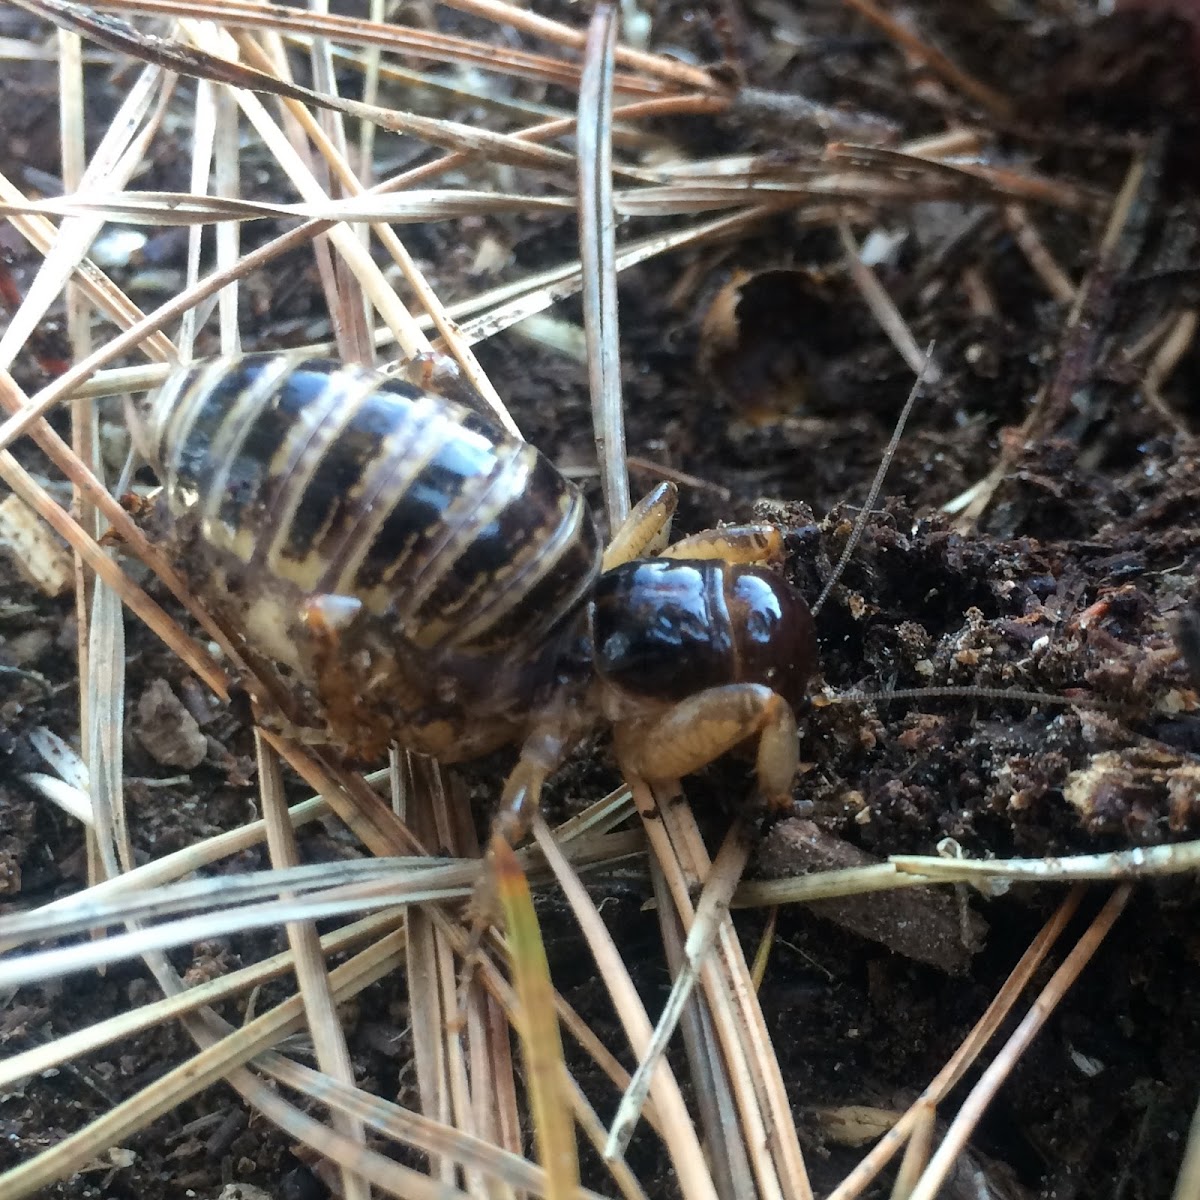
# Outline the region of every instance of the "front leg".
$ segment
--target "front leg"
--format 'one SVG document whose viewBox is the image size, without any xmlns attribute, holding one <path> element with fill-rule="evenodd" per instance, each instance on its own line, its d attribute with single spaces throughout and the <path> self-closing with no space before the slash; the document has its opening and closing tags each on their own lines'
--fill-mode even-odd
<svg viewBox="0 0 1200 1200">
<path fill-rule="evenodd" d="M 761 564 L 783 562 L 783 536 L 775 525 L 756 523 L 701 531 L 683 538 L 660 551 L 660 557 L 679 559 L 718 560 L 730 564 Z"/>
<path fill-rule="evenodd" d="M 758 797 L 771 809 L 790 806 L 792 784 L 799 762 L 797 725 L 790 705 L 778 694 L 762 684 L 733 684 L 707 689 L 654 717 L 617 721 L 614 733 L 616 752 L 623 771 L 651 782 L 673 781 L 702 768 L 748 738 L 758 737 L 756 768 Z"/>
<path fill-rule="evenodd" d="M 673 483 L 665 482 L 659 484 L 636 505 L 622 524 L 614 533 L 603 557 L 601 570 L 606 571 L 643 557 L 653 557 L 665 547 L 670 535 L 671 522 L 678 503 L 678 490 Z"/>
</svg>

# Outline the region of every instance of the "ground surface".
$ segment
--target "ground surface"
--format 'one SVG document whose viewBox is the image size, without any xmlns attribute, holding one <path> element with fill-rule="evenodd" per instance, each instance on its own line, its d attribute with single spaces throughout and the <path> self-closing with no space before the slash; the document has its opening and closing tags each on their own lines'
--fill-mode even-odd
<svg viewBox="0 0 1200 1200">
<path fill-rule="evenodd" d="M 1200 837 L 1194 680 L 1173 647 L 1172 625 L 1188 615 L 1200 551 L 1200 460 L 1195 403 L 1200 351 L 1189 349 L 1162 390 L 1164 408 L 1147 405 L 1126 352 L 1157 322 L 1192 302 L 1199 212 L 1186 146 L 1200 111 L 1181 83 L 1193 42 L 1185 24 L 1168 37 L 1137 10 L 1098 24 L 994 17 L 971 29 L 956 6 L 920 6 L 921 22 L 960 63 L 1019 101 L 1008 131 L 1023 165 L 1116 192 L 1130 160 L 1123 138 L 1151 138 L 1152 177 L 1112 259 L 1096 259 L 1105 215 L 1034 210 L 1044 238 L 1070 278 L 1091 288 L 1083 330 L 1073 328 L 997 220 L 960 239 L 964 208 L 900 209 L 879 222 L 908 236 L 878 272 L 945 376 L 919 401 L 861 545 L 819 620 L 824 680 L 831 692 L 955 684 L 1072 693 L 1120 703 L 1120 712 L 966 698 L 822 707 L 807 716 L 795 813 L 767 834 L 756 870 L 773 875 L 804 869 L 814 840 L 832 854 L 929 852 L 949 837 L 970 857 L 1085 853 Z M 737 244 L 652 264 L 621 280 L 629 453 L 706 482 L 685 490 L 679 529 L 766 513 L 790 527 L 788 573 L 811 599 L 837 559 L 912 379 L 841 269 L 836 235 L 781 218 Z M 973 1147 L 986 1195 L 1045 1197 L 1168 1197 L 1200 1078 L 1200 947 L 1195 879 L 1146 884 L 990 1112 Z M 785 910 L 761 998 L 800 1117 L 815 1187 L 828 1191 L 855 1158 L 824 1133 L 812 1110 L 841 1103 L 900 1107 L 922 1087 L 983 1009 L 1061 893 L 1018 888 L 1002 899 L 962 898 L 989 927 L 972 955 L 956 907 L 909 910 L 889 897 L 874 898 L 872 937 L 804 910 Z M 38 725 L 78 739 L 72 606 L 42 599 L 1 558 L 0 887 L 6 907 L 26 908 L 80 887 L 85 871 L 78 828 L 23 786 L 20 773 L 37 767 L 27 736 Z M 133 1165 L 106 1163 L 47 1194 L 65 1197 L 214 1197 L 233 1179 L 297 1200 L 324 1195 L 325 1188 L 271 1128 L 249 1120 L 220 1087 L 160 1121 L 132 1147 Z M 206 762 L 191 772 L 168 769 L 131 736 L 126 759 L 138 851 L 153 857 L 244 820 L 253 797 L 250 736 L 228 712 L 209 713 L 178 663 L 133 621 L 129 626 L 130 714 L 159 679 L 208 719 Z M 735 31 L 754 82 L 883 111 L 911 137 L 943 127 L 938 96 L 917 98 L 891 44 L 829 4 L 802 27 L 781 5 L 747 6 Z M 0 1166 L 27 1157 L 164 1071 L 191 1047 L 170 1029 L 0 1096 Z M 584 368 L 513 337 L 480 347 L 482 361 L 529 438 L 577 473 L 597 501 Z M 8 997 L 0 1015 L 0 1045 L 13 1052 L 151 996 L 142 968 L 133 966 Z M 379 986 L 356 1007 L 349 1036 L 361 1082 L 411 1092 L 403 1002 Z M 651 1001 L 668 985 L 642 879 L 612 881 L 604 913 Z M 4 114 L 20 111 L 3 168 L 22 184 L 21 166 L 54 171 L 35 118 L 53 126 L 53 78 L 34 66 L 0 92 Z M 320 301 L 281 266 L 257 287 L 264 344 L 321 335 Z M 569 923 L 547 904 L 546 929 L 556 983 L 602 1033 L 611 1026 Z M 800 151 L 807 141 L 790 126 L 736 119 L 672 128 L 691 149 Z M 408 240 L 450 300 L 480 286 L 448 227 L 428 227 Z M 554 814 L 604 793 L 616 776 L 603 743 L 589 747 L 555 783 Z M 655 39 L 711 61 L 720 51 L 719 28 L 703 11 L 658 9 Z M 744 765 L 731 761 L 688 783 L 688 795 L 718 829 L 748 785 Z M 534 233 L 498 225 L 522 271 L 570 253 L 570 226 L 543 222 Z M 707 314 L 722 288 L 766 269 L 738 294 L 741 343 L 714 358 Z M 938 507 L 987 475 L 1007 452 L 1004 475 L 979 521 L 960 529 Z M 269 949 L 266 937 L 181 952 L 179 964 L 212 971 Z M 304 847 L 312 861 L 348 852 L 336 835 L 312 834 Z M 184 157 L 155 163 L 153 186 L 184 186 Z M 633 1155 L 653 1196 L 672 1194 L 636 1142 Z M 481 796 L 494 795 L 495 763 L 466 772 Z M 111 109 L 113 81 L 96 71 L 97 112 Z M 1045 419 L 1017 438 L 1040 388 Z M 897 930 L 910 920 L 929 926 L 916 949 Z M 969 303 L 972 280 L 984 280 L 991 304 Z M 166 265 L 179 270 L 182 249 L 162 238 Z M 762 923 L 743 917 L 749 945 Z"/>
</svg>

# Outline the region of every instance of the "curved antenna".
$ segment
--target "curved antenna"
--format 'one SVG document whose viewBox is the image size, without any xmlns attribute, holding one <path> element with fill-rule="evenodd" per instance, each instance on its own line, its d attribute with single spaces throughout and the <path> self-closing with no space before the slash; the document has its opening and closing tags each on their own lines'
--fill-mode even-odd
<svg viewBox="0 0 1200 1200">
<path fill-rule="evenodd" d="M 839 560 L 816 601 L 811 607 L 812 615 L 817 615 L 827 600 L 833 588 L 841 576 L 863 533 L 867 522 L 901 438 L 932 361 L 933 343 L 930 343 L 914 383 L 899 417 L 865 502 L 856 520 L 847 543 Z"/>
<path fill-rule="evenodd" d="M 1022 689 L 965 685 L 961 687 L 953 686 L 937 686 L 886 690 L 878 692 L 848 692 L 816 697 L 810 701 L 816 707 L 838 704 L 860 704 L 888 702 L 894 700 L 932 698 L 957 698 L 995 700 L 1007 700 L 1075 707 L 1090 708 L 1112 712 L 1126 711 L 1129 707 L 1118 702 L 1091 697 L 1062 695 Z"/>
</svg>

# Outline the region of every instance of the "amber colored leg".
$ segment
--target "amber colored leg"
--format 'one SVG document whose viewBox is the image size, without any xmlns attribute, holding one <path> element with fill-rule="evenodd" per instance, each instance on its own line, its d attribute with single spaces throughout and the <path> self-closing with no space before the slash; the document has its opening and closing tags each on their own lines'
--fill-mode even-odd
<svg viewBox="0 0 1200 1200">
<path fill-rule="evenodd" d="M 307 636 L 300 649 L 309 657 L 321 708 L 327 715 L 331 741 L 339 745 L 351 758 L 371 760 L 385 755 L 394 735 L 392 705 L 381 702 L 381 697 L 390 696 L 394 706 L 399 700 L 402 681 L 397 671 L 380 672 L 375 680 L 364 681 L 362 668 L 356 665 L 356 655 L 363 645 L 363 603 L 357 598 L 333 594 L 320 594 L 310 597 L 301 608 L 301 622 Z"/>
<path fill-rule="evenodd" d="M 678 490 L 674 483 L 666 482 L 659 484 L 633 508 L 629 515 L 614 534 L 603 557 L 602 570 L 607 571 L 636 559 L 659 554 L 669 539 L 671 521 L 678 503 Z"/>
<path fill-rule="evenodd" d="M 660 551 L 660 557 L 683 559 L 717 559 L 734 564 L 752 564 L 783 561 L 783 538 L 779 528 L 769 524 L 748 524 L 704 531 L 686 537 Z"/>
<path fill-rule="evenodd" d="M 521 756 L 507 779 L 499 808 L 492 822 L 492 838 L 499 838 L 513 848 L 517 847 L 529 833 L 545 779 L 558 765 L 563 755 L 564 745 L 562 736 L 551 730 L 537 730 L 522 745 Z M 463 972 L 459 979 L 460 1016 L 464 1013 L 463 1003 L 474 972 L 473 961 L 488 927 L 502 922 L 489 850 L 489 867 L 480 876 L 468 905 L 469 921 L 471 928 Z"/>
<path fill-rule="evenodd" d="M 560 764 L 572 734 L 562 721 L 549 720 L 545 725 L 534 730 L 523 743 L 519 759 L 506 781 L 499 808 L 493 821 L 492 832 L 502 837 L 511 846 L 516 847 L 529 833 L 533 816 L 537 810 L 544 781 Z"/>
<path fill-rule="evenodd" d="M 539 764 L 522 759 L 509 775 L 502 796 L 501 804 L 492 823 L 492 833 L 501 836 L 510 846 L 516 847 L 528 834 L 540 800 L 541 788 L 549 772 Z"/>
<path fill-rule="evenodd" d="M 798 764 L 798 734 L 792 709 L 780 695 L 760 684 L 734 684 L 708 689 L 675 705 L 660 718 L 618 724 L 614 732 L 620 765 L 630 773 L 652 782 L 678 779 L 709 764 L 742 741 L 758 735 L 756 770 L 759 795 L 771 808 L 790 804 L 792 783 Z"/>
</svg>

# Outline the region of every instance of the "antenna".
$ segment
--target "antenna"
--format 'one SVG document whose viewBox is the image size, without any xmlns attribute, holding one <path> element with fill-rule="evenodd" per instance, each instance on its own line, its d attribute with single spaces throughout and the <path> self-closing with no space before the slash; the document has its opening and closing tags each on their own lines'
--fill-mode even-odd
<svg viewBox="0 0 1200 1200">
<path fill-rule="evenodd" d="M 954 698 L 1011 701 L 1093 709 L 1111 712 L 1125 712 L 1129 706 L 1115 701 L 1083 696 L 1071 696 L 1022 689 L 966 685 L 962 686 L 938 686 L 885 690 L 877 692 L 847 692 L 813 697 L 810 702 L 816 707 L 824 707 L 829 705 L 882 703 L 905 699 Z"/>
<path fill-rule="evenodd" d="M 919 371 L 898 419 L 864 505 L 860 511 L 841 556 L 815 603 L 810 608 L 814 616 L 819 613 L 842 574 L 861 538 L 880 490 L 932 361 L 933 342 L 931 342 L 926 352 Z"/>
</svg>

